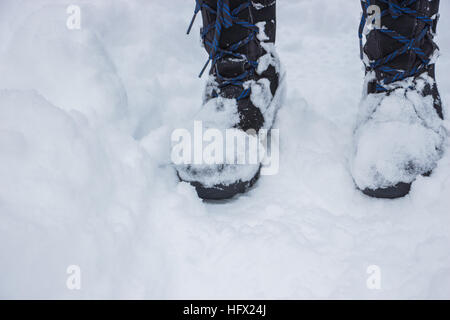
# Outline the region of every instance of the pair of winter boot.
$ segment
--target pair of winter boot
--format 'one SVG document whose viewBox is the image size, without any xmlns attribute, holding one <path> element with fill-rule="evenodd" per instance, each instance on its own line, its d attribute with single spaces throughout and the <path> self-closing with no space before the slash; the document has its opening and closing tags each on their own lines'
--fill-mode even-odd
<svg viewBox="0 0 450 320">
<path fill-rule="evenodd" d="M 435 61 L 439 52 L 434 40 L 439 14 L 439 0 L 361 0 L 363 13 L 359 33 L 361 44 L 361 58 L 366 68 L 364 92 L 354 135 L 354 150 L 351 159 L 351 171 L 356 186 L 366 195 L 378 198 L 398 198 L 407 195 L 417 176 L 429 176 L 442 156 L 446 133 L 443 127 L 444 114 L 435 78 Z M 222 130 L 232 130 L 249 140 L 258 139 L 260 130 L 270 130 L 274 122 L 285 84 L 284 76 L 275 48 L 276 24 L 276 0 L 196 0 L 195 12 L 189 31 L 197 14 L 201 13 L 203 20 L 201 34 L 209 59 L 202 72 L 210 65 L 209 76 L 206 86 L 202 109 L 195 117 L 207 127 Z M 260 159 L 254 163 L 236 162 L 184 164 L 176 166 L 178 177 L 194 186 L 202 199 L 226 199 L 248 190 L 258 179 L 262 164 Z M 248 147 L 236 147 L 234 159 L 248 157 Z"/>
</svg>

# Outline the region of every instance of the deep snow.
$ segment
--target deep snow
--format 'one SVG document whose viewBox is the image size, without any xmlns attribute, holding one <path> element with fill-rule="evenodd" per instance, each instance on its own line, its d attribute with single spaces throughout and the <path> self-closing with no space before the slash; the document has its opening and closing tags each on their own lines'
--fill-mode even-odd
<svg viewBox="0 0 450 320">
<path fill-rule="evenodd" d="M 170 132 L 199 110 L 205 80 L 196 77 L 206 59 L 206 54 L 200 46 L 198 31 L 186 38 L 185 33 L 195 1 L 119 0 L 0 0 L 0 298 L 450 298 L 450 155 L 446 153 L 431 177 L 418 179 L 408 197 L 393 201 L 369 199 L 355 189 L 349 166 L 353 128 L 356 120 L 364 80 L 357 35 L 361 5 L 355 0 L 295 0 L 278 0 L 278 52 L 287 71 L 287 95 L 275 126 L 280 130 L 281 148 L 280 173 L 274 176 L 264 176 L 248 194 L 223 203 L 202 203 L 188 184 L 179 183 L 169 160 Z M 442 1 L 438 40 L 442 55 L 437 64 L 437 79 L 445 107 L 450 100 L 450 2 Z M 79 4 L 82 10 L 82 30 L 75 31 L 66 29 L 66 9 L 69 4 Z M 82 274 L 82 289 L 74 292 L 66 288 L 66 267 L 79 264 Z M 366 285 L 368 265 L 381 267 L 381 290 L 369 290 Z"/>
</svg>

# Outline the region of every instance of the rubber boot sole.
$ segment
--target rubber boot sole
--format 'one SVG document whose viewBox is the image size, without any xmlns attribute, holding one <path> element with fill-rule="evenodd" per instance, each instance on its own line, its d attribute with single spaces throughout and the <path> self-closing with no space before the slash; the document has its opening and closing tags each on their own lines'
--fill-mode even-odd
<svg viewBox="0 0 450 320">
<path fill-rule="evenodd" d="M 228 185 L 219 184 L 212 187 L 206 187 L 198 182 L 190 182 L 191 185 L 194 186 L 199 197 L 204 200 L 223 200 L 230 199 L 239 194 L 245 193 L 256 183 L 260 176 L 260 169 L 257 173 L 250 181 L 242 181 L 240 180 L 232 184 Z"/>
<path fill-rule="evenodd" d="M 394 199 L 401 198 L 405 196 L 410 192 L 412 183 L 398 183 L 397 185 L 386 188 L 382 188 L 374 190 L 370 189 L 361 190 L 366 195 L 374 198 L 385 199 Z"/>
<path fill-rule="evenodd" d="M 412 183 L 398 183 L 397 185 L 382 189 L 378 189 L 374 190 L 370 189 L 366 189 L 362 191 L 365 195 L 375 198 L 384 199 L 396 199 L 404 197 L 409 194 L 411 189 Z M 421 175 L 425 177 L 431 177 L 432 171 L 427 172 Z"/>
</svg>

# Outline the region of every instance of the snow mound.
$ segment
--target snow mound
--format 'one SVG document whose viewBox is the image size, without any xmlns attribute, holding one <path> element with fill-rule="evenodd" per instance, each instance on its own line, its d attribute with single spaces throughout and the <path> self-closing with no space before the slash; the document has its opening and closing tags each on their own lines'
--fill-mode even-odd
<svg viewBox="0 0 450 320">
<path fill-rule="evenodd" d="M 260 142 L 256 133 L 252 135 L 239 129 L 232 128 L 239 122 L 239 117 L 236 100 L 217 97 L 208 101 L 195 116 L 195 122 L 186 122 L 183 128 L 188 136 L 179 137 L 187 142 L 180 141 L 180 148 L 174 143 L 172 151 L 173 159 L 179 154 L 187 153 L 191 155 L 184 159 L 183 164 L 175 163 L 178 174 L 183 181 L 198 182 L 207 187 L 211 187 L 215 185 L 229 185 L 239 181 L 250 181 L 257 173 L 260 167 L 259 163 L 249 163 L 248 159 L 251 153 L 250 145 L 259 146 Z"/>
<path fill-rule="evenodd" d="M 95 33 L 87 27 L 79 30 L 69 30 L 66 26 L 66 6 L 60 5 L 48 5 L 36 10 L 25 19 L 13 32 L 4 59 L 9 62 L 1 65 L 0 70 L 4 76 L 0 80 L 0 88 L 37 90 L 54 104 L 66 110 L 77 110 L 85 114 L 93 120 L 99 118 L 103 120 L 116 121 L 123 119 L 127 114 L 127 95 L 115 67 L 101 41 Z"/>
<path fill-rule="evenodd" d="M 443 155 L 443 146 L 446 134 L 443 124 L 433 106 L 432 96 L 424 97 L 414 90 L 399 88 L 387 95 L 383 93 L 370 95 L 364 98 L 361 107 L 361 113 L 359 123 L 355 133 L 355 149 L 352 164 L 352 173 L 358 187 L 363 190 L 367 188 L 374 190 L 380 188 L 384 188 L 395 185 L 400 182 L 407 183 L 413 182 L 417 176 L 430 173 L 437 166 L 437 162 Z"/>
</svg>

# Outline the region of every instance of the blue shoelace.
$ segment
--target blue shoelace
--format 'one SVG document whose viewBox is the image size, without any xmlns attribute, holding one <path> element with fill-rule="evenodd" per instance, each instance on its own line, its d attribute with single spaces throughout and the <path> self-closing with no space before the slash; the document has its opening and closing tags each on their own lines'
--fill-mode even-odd
<svg viewBox="0 0 450 320">
<path fill-rule="evenodd" d="M 196 4 L 195 11 L 187 32 L 189 35 L 197 15 L 203 8 L 217 17 L 215 22 L 203 28 L 201 32 L 201 36 L 205 45 L 209 48 L 209 57 L 206 63 L 200 72 L 199 77 L 203 77 L 202 76 L 211 61 L 213 68 L 218 61 L 226 56 L 228 56 L 242 59 L 249 63 L 250 69 L 235 77 L 230 78 L 224 77 L 217 71 L 216 73 L 217 77 L 220 81 L 219 87 L 222 88 L 230 85 L 242 87 L 242 92 L 235 100 L 240 100 L 250 96 L 250 89 L 243 88 L 244 82 L 249 76 L 253 75 L 258 65 L 256 61 L 252 61 L 244 54 L 238 53 L 237 50 L 255 39 L 258 32 L 258 27 L 246 21 L 242 20 L 237 17 L 242 11 L 248 9 L 251 4 L 250 0 L 247 1 L 231 11 L 229 4 L 229 0 L 217 0 L 217 8 L 215 9 L 208 5 L 202 0 L 196 0 Z M 238 25 L 250 30 L 249 35 L 244 39 L 230 45 L 226 48 L 220 48 L 219 43 L 223 29 L 227 29 L 234 25 Z M 214 37 L 212 43 L 205 38 L 210 30 L 214 30 Z M 213 96 L 217 96 L 216 92 Z"/>
<path fill-rule="evenodd" d="M 411 4 L 416 4 L 417 0 L 404 0 L 400 2 L 400 0 L 378 0 L 388 5 L 388 9 L 381 12 L 381 17 L 391 14 L 392 18 L 397 19 L 403 15 L 409 15 L 424 22 L 425 26 L 421 33 L 416 38 L 409 38 L 404 36 L 393 30 L 390 30 L 384 27 L 377 30 L 383 33 L 404 45 L 403 46 L 382 58 L 370 62 L 369 66 L 370 70 L 378 70 L 384 73 L 384 77 L 381 81 L 381 83 L 377 83 L 376 88 L 377 92 L 384 92 L 389 90 L 383 86 L 398 81 L 421 74 L 426 71 L 430 63 L 430 59 L 421 48 L 417 46 L 432 28 L 434 21 L 431 17 L 421 15 L 419 12 L 410 8 Z M 399 56 L 411 50 L 415 52 L 421 61 L 420 65 L 409 70 L 399 70 L 391 68 L 387 64 Z M 365 8 L 361 21 L 359 30 L 359 34 L 361 53 L 361 59 L 363 56 L 363 32 L 368 16 L 367 10 L 369 6 L 376 2 L 372 0 L 363 1 Z"/>
</svg>

